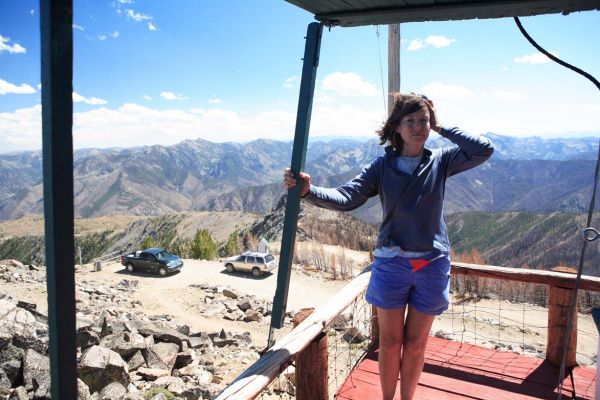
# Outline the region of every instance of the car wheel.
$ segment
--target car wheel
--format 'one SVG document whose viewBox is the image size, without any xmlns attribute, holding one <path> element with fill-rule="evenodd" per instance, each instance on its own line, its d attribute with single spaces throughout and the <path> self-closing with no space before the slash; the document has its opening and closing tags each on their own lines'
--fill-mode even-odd
<svg viewBox="0 0 600 400">
<path fill-rule="evenodd" d="M 126 270 L 131 273 L 132 273 L 136 270 L 135 269 L 132 263 L 127 263 L 126 266 Z"/>
<path fill-rule="evenodd" d="M 167 271 L 165 267 L 160 267 L 158 270 L 158 274 L 161 276 L 165 276 L 167 275 Z"/>
<path fill-rule="evenodd" d="M 252 275 L 255 277 L 260 277 L 262 275 L 262 271 L 257 267 L 254 267 L 252 270 Z"/>
<path fill-rule="evenodd" d="M 230 273 L 235 271 L 235 270 L 234 266 L 230 263 L 228 263 L 227 265 L 226 263 L 226 268 L 227 272 L 231 272 Z"/>
</svg>

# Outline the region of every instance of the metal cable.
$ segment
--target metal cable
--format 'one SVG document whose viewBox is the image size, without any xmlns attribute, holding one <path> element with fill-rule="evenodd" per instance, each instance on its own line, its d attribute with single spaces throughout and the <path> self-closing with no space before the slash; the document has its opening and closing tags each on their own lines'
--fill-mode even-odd
<svg viewBox="0 0 600 400">
<path fill-rule="evenodd" d="M 379 37 L 380 38 L 379 26 L 376 26 L 376 31 L 377 41 L 379 56 L 380 74 L 381 78 L 382 96 L 383 98 L 384 116 L 383 120 L 385 120 L 387 116 L 387 106 L 385 93 L 384 84 L 383 72 L 382 65 L 382 61 L 380 43 Z"/>
<path fill-rule="evenodd" d="M 584 236 L 577 276 L 573 293 L 573 297 L 570 306 L 569 316 L 567 325 L 565 329 L 563 341 L 563 352 L 558 385 L 558 399 L 562 400 L 562 393 L 565 371 L 565 367 L 568 344 L 571 329 L 572 329 L 578 290 L 582 273 L 587 242 L 587 238 Z M 600 90 L 600 82 L 588 73 L 576 67 L 561 60 L 557 57 L 551 54 L 539 45 L 524 29 L 518 17 L 514 17 L 515 22 L 523 35 L 536 49 L 557 63 L 583 76 L 589 80 Z M 586 230 L 590 229 L 595 203 L 596 190 L 597 186 L 600 166 L 600 144 L 598 154 L 592 197 L 589 209 Z"/>
</svg>

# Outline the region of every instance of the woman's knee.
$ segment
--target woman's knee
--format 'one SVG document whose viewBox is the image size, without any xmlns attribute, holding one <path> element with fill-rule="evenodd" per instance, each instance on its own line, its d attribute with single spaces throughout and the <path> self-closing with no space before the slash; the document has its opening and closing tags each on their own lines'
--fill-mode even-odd
<svg viewBox="0 0 600 400">
<path fill-rule="evenodd" d="M 403 344 L 403 340 L 401 336 L 380 335 L 379 346 L 381 351 L 388 353 L 396 353 L 400 354 Z"/>
<path fill-rule="evenodd" d="M 405 337 L 403 343 L 403 350 L 404 354 L 408 354 L 417 355 L 424 354 L 427 345 L 428 335 L 422 335 L 424 336 L 409 337 Z"/>
</svg>

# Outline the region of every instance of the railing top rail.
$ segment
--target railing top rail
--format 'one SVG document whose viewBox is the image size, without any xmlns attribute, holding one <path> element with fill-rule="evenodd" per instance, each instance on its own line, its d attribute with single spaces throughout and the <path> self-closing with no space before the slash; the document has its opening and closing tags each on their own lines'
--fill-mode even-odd
<svg viewBox="0 0 600 400">
<path fill-rule="evenodd" d="M 571 289 L 575 287 L 576 275 L 569 273 L 551 271 L 527 269 L 463 263 L 457 262 L 451 262 L 451 273 L 460 275 L 475 276 L 515 281 L 543 284 L 550 286 L 562 287 Z M 600 278 L 582 274 L 579 289 L 600 292 Z"/>
<path fill-rule="evenodd" d="M 237 378 L 218 396 L 215 400 L 238 399 L 251 399 L 258 395 L 268 384 L 280 374 L 294 357 L 305 348 L 328 326 L 332 324 L 336 316 L 343 312 L 367 287 L 370 276 L 370 271 L 365 271 L 356 277 L 325 304 L 317 309 L 293 330 L 286 335 L 250 367 Z"/>
</svg>

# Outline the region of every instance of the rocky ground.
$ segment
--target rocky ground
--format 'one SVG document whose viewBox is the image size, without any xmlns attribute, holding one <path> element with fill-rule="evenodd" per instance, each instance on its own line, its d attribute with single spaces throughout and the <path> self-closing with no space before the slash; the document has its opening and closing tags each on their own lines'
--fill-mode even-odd
<svg viewBox="0 0 600 400">
<path fill-rule="evenodd" d="M 91 272 L 89 266 L 77 267 L 76 282 L 78 385 L 80 399 L 211 399 L 245 369 L 259 358 L 259 352 L 266 344 L 272 302 L 229 286 L 204 283 L 199 277 L 211 279 L 207 265 L 188 263 L 181 273 L 163 279 L 144 273 L 125 275 L 120 265 L 109 265 L 99 272 Z M 22 264 L 14 260 L 0 261 L 0 399 L 50 399 L 50 389 L 45 268 Z M 234 283 L 245 282 L 268 293 L 276 278 L 273 274 L 260 280 L 247 278 L 238 274 L 222 275 L 220 264 L 210 263 L 213 273 Z M 315 287 L 314 278 L 303 282 L 308 290 Z M 326 292 L 339 290 L 339 285 L 331 285 Z M 279 332 L 280 336 L 290 330 L 289 326 Z M 177 320 L 170 311 L 184 318 Z M 291 311 L 285 320 L 291 322 Z M 297 307 L 305 304 L 292 301 Z"/>
<path fill-rule="evenodd" d="M 79 399 L 124 399 L 129 400 L 154 399 L 211 399 L 255 361 L 266 344 L 277 274 L 268 274 L 259 278 L 240 273 L 226 273 L 221 263 L 186 259 L 182 272 L 164 278 L 144 272 L 129 274 L 118 264 L 105 265 L 101 271 L 93 272 L 91 266 L 76 266 L 77 351 Z M 0 400 L 50 399 L 46 278 L 45 268 L 22 264 L 14 260 L 2 260 L 0 264 Z M 500 299 L 478 299 L 470 301 L 454 301 L 449 311 L 435 321 L 431 334 L 503 350 L 528 353 L 532 356 L 543 357 L 546 339 L 547 312 L 545 308 L 528 304 L 514 304 Z M 294 269 L 292 273 L 285 328 L 275 332 L 278 339 L 291 329 L 291 315 L 303 308 L 320 306 L 347 283 L 328 280 L 322 275 Z M 598 335 L 590 315 L 579 315 L 578 361 L 583 364 L 595 364 Z M 349 329 L 342 320 L 331 333 L 346 342 L 356 340 L 356 333 L 348 336 Z M 294 392 L 292 386 L 281 389 Z"/>
</svg>

